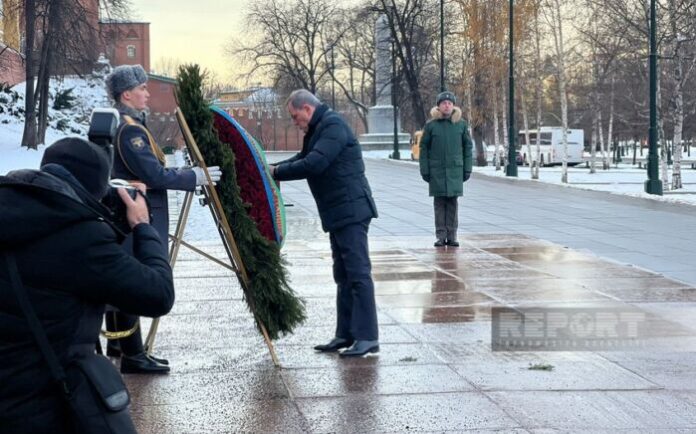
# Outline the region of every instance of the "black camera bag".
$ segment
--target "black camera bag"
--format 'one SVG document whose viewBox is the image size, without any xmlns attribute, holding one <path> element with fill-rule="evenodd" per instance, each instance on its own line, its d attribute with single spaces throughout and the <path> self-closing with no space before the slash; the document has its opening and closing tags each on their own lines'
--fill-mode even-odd
<svg viewBox="0 0 696 434">
<path fill-rule="evenodd" d="M 54 351 L 50 346 L 46 335 L 24 290 L 15 261 L 14 256 L 8 253 L 3 253 L 9 273 L 11 286 L 26 318 L 35 340 L 68 407 L 71 411 L 75 432 L 81 434 L 137 434 L 128 410 L 130 399 L 120 374 L 106 357 L 94 353 L 87 352 L 74 360 L 63 370 Z"/>
</svg>

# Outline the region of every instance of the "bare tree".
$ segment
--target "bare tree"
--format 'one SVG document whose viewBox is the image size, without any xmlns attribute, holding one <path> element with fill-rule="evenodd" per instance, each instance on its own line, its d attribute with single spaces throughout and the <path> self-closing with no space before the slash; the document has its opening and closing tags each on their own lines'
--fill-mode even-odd
<svg viewBox="0 0 696 434">
<path fill-rule="evenodd" d="M 185 62 L 178 58 L 170 57 L 161 57 L 156 60 L 153 68 L 155 73 L 163 76 L 173 78 L 177 76 L 179 69 Z"/>
<path fill-rule="evenodd" d="M 336 44 L 346 29 L 339 18 L 344 15 L 337 3 L 326 0 L 293 0 L 286 2 L 275 0 L 266 1 L 256 0 L 251 4 L 249 13 L 246 18 L 249 27 L 257 29 L 260 36 L 253 43 L 232 42 L 227 49 L 228 54 L 251 67 L 244 75 L 248 78 L 253 75 L 264 74 L 278 85 L 282 84 L 294 88 L 304 88 L 316 94 L 320 83 L 329 74 L 328 55 L 330 48 Z"/>
<path fill-rule="evenodd" d="M 454 0 L 453 4 L 459 18 L 453 22 L 458 26 L 452 33 L 458 44 L 464 47 L 462 55 L 465 72 L 460 80 L 471 83 L 472 103 L 470 121 L 477 153 L 477 165 L 485 165 L 484 138 L 488 135 L 494 137 L 494 141 L 499 141 L 495 133 L 496 117 L 494 113 L 501 111 L 503 122 L 507 116 L 504 100 L 505 94 L 503 83 L 507 73 L 508 19 L 508 0 Z M 518 48 L 529 37 L 534 0 L 517 0 L 515 4 L 515 30 L 514 41 Z M 502 132 L 504 136 L 509 133 L 505 124 Z M 496 101 L 491 101 L 493 95 Z M 469 87 L 462 85 L 465 90 Z M 495 106 L 501 108 L 496 111 Z"/>
<path fill-rule="evenodd" d="M 378 13 L 372 9 L 368 3 L 347 11 L 349 26 L 344 33 L 342 38 L 338 40 L 330 53 L 334 67 L 329 68 L 332 81 L 340 89 L 347 100 L 355 109 L 366 131 L 367 129 L 367 116 L 368 108 L 375 104 L 375 55 L 374 26 Z"/>
<path fill-rule="evenodd" d="M 22 145 L 29 148 L 36 149 L 38 145 L 37 140 L 37 130 L 36 107 L 34 91 L 35 87 L 35 78 L 36 74 L 35 69 L 34 51 L 36 22 L 36 5 L 35 0 L 26 0 L 24 12 L 25 24 L 25 44 L 26 48 L 25 53 L 26 86 L 25 91 L 25 125 L 22 140 Z"/>
<path fill-rule="evenodd" d="M 60 0 L 25 0 L 23 12 L 26 36 L 25 43 L 26 91 L 25 104 L 25 126 L 21 145 L 31 148 L 36 148 L 38 144 L 44 142 L 48 120 L 50 80 L 52 76 L 71 72 L 80 74 L 90 70 L 97 58 L 99 35 L 99 11 L 93 2 Z M 129 0 L 106 0 L 99 3 L 104 13 L 122 17 L 128 10 Z"/>
<path fill-rule="evenodd" d="M 696 65 L 696 52 L 694 45 L 696 34 L 693 27 L 696 22 L 693 3 L 671 1 L 668 5 L 668 17 L 669 22 L 671 55 L 669 61 L 672 65 L 672 74 L 671 78 L 674 88 L 669 106 L 672 110 L 673 126 L 673 137 L 671 150 L 673 160 L 672 189 L 682 189 L 681 163 L 683 130 L 685 114 L 684 105 L 684 88 Z"/>
<path fill-rule="evenodd" d="M 425 0 L 378 0 L 373 9 L 380 14 L 385 14 L 395 48 L 395 55 L 398 61 L 406 87 L 406 92 L 405 96 L 410 102 L 414 124 L 421 126 L 426 122 L 426 114 L 429 107 L 424 101 L 424 89 L 427 89 L 426 80 L 433 84 L 433 73 L 436 64 L 433 57 L 438 31 L 435 24 L 439 22 L 438 10 L 433 3 Z"/>
<path fill-rule="evenodd" d="M 504 62 L 505 57 L 501 50 L 505 42 L 506 16 L 502 1 L 476 0 L 455 0 L 458 12 L 462 17 L 462 27 L 457 33 L 458 41 L 469 46 L 466 56 L 469 60 L 468 77 L 472 84 L 472 103 L 470 120 L 477 154 L 477 165 L 483 166 L 487 164 L 484 140 L 488 126 L 498 124 L 497 108 L 499 104 L 497 100 L 493 103 L 490 99 L 491 94 L 498 94 L 492 90 L 497 84 L 505 67 Z M 495 132 L 497 125 L 493 132 L 493 140 L 497 147 L 498 138 Z"/>
<path fill-rule="evenodd" d="M 562 183 L 568 183 L 568 109 L 566 63 L 566 53 L 563 29 L 564 27 L 563 18 L 560 0 L 545 0 L 545 16 L 552 32 L 554 47 L 556 76 L 560 101 L 563 152 L 562 163 Z"/>
</svg>

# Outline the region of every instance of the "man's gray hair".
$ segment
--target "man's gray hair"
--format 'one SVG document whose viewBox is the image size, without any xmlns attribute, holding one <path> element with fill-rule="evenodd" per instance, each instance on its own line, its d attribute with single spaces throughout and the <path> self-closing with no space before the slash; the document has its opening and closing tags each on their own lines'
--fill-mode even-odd
<svg viewBox="0 0 696 434">
<path fill-rule="evenodd" d="M 320 105 L 321 101 L 313 94 L 309 91 L 305 89 L 297 89 L 291 93 L 288 97 L 286 101 L 286 105 L 291 105 L 295 109 L 299 109 L 306 104 L 312 107 L 316 107 Z"/>
</svg>

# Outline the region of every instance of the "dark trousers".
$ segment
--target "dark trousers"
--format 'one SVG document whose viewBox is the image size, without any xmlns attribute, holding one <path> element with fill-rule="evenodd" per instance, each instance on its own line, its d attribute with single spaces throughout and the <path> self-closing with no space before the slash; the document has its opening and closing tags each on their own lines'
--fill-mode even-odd
<svg viewBox="0 0 696 434">
<path fill-rule="evenodd" d="M 436 237 L 439 240 L 444 240 L 457 241 L 458 215 L 458 197 L 434 197 L 434 206 Z"/>
<path fill-rule="evenodd" d="M 139 317 L 135 315 L 131 315 L 120 311 L 107 311 L 105 315 L 106 327 L 108 331 L 123 331 L 132 329 L 138 321 Z M 144 351 L 140 327 L 133 334 L 127 337 L 108 341 L 110 346 L 118 344 L 123 354 L 129 356 L 134 356 Z"/>
<path fill-rule="evenodd" d="M 363 222 L 352 224 L 330 233 L 330 237 L 333 262 L 333 274 L 337 287 L 337 320 L 336 337 L 360 340 L 378 340 L 378 329 L 376 307 L 374 293 L 374 287 L 371 275 L 371 267 L 367 237 L 370 219 Z"/>
<path fill-rule="evenodd" d="M 126 313 L 121 311 L 116 310 L 112 312 L 108 310 L 105 317 L 107 331 L 123 331 L 132 329 L 139 320 L 139 316 Z M 133 356 L 144 352 L 144 349 L 141 329 L 139 327 L 134 333 L 126 337 L 109 341 L 110 346 L 118 345 L 125 356 Z M 167 247 L 168 221 L 168 212 L 167 208 L 152 208 L 153 217 L 152 224 L 159 234 L 161 239 L 165 240 L 163 244 L 164 254 L 168 255 Z M 134 255 L 133 250 L 133 235 L 129 234 L 124 241 L 122 246 L 130 255 Z"/>
</svg>

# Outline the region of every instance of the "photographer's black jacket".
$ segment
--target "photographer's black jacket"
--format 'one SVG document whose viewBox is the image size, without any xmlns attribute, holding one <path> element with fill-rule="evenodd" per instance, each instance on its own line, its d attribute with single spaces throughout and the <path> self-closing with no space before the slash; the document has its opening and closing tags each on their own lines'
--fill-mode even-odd
<svg viewBox="0 0 696 434">
<path fill-rule="evenodd" d="M 63 364 L 67 364 L 74 353 L 75 345 L 96 343 L 105 303 L 130 312 L 155 317 L 168 313 L 174 301 L 172 272 L 158 236 L 149 224 L 140 224 L 134 228 L 135 257 L 128 255 L 118 243 L 116 232 L 101 216 L 99 206 L 72 176 L 60 166 L 50 165 L 41 171 L 31 170 L 16 171 L 0 177 L 0 249 L 12 252 L 15 256 L 24 286 L 54 350 Z M 0 266 L 0 433 L 40 432 L 63 433 L 65 413 L 59 392 L 55 389 L 46 364 L 40 353 L 9 284 L 7 271 L 3 262 Z"/>
</svg>

